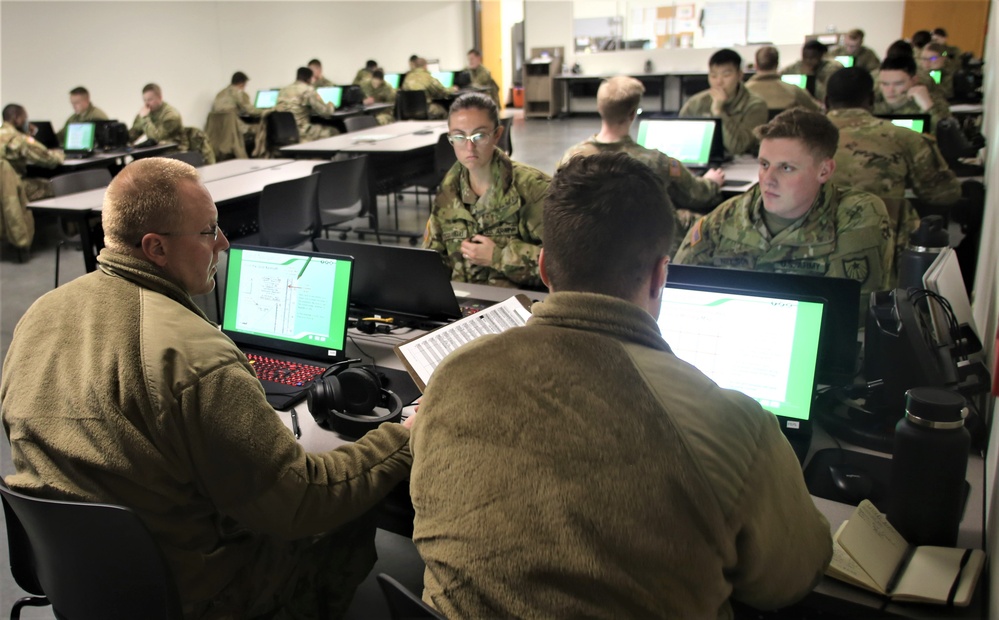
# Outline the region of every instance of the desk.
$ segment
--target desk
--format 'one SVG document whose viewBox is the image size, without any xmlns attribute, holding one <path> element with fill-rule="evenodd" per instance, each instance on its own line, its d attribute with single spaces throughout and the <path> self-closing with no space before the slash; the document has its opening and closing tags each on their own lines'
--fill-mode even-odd
<svg viewBox="0 0 999 620">
<path fill-rule="evenodd" d="M 646 89 L 646 94 L 650 99 L 658 97 L 658 109 L 648 107 L 647 103 L 643 104 L 643 111 L 662 114 L 677 113 L 689 97 L 707 88 L 707 71 L 671 71 L 669 72 L 639 73 L 625 74 L 642 82 Z M 621 74 L 583 75 L 563 74 L 554 76 L 556 83 L 561 84 L 566 115 L 572 115 L 572 86 L 596 86 L 604 80 Z M 756 71 L 744 72 L 744 81 L 752 76 Z M 595 98 L 597 89 L 593 88 L 593 95 L 588 95 L 586 99 Z M 595 106 L 587 112 L 596 112 Z"/>
<path fill-rule="evenodd" d="M 281 159 L 269 160 L 231 160 L 199 168 L 199 174 L 217 206 L 230 204 L 246 200 L 254 201 L 265 185 L 302 177 L 312 173 L 313 167 L 326 161 Z M 86 272 L 94 271 L 97 267 L 95 246 L 96 240 L 91 234 L 88 219 L 102 210 L 105 187 L 64 196 L 36 201 L 26 205 L 34 211 L 53 214 L 77 223 L 81 236 L 81 243 Z M 224 229 L 228 226 L 235 230 L 234 239 L 246 233 L 245 224 L 233 225 L 223 222 L 223 214 L 219 215 Z"/>
<path fill-rule="evenodd" d="M 92 169 L 103 168 L 109 169 L 114 176 L 126 163 L 125 158 L 138 159 L 160 155 L 176 148 L 176 143 L 164 143 L 146 147 L 129 147 L 107 151 L 97 151 L 92 156 L 81 159 L 67 159 L 54 169 L 48 169 L 35 166 L 29 166 L 28 176 L 50 177 L 69 173 Z"/>
</svg>

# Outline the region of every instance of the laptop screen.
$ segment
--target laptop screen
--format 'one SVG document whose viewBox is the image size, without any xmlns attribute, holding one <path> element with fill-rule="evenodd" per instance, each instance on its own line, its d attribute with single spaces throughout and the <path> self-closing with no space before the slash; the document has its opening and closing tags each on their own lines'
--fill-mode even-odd
<svg viewBox="0 0 999 620">
<path fill-rule="evenodd" d="M 807 86 L 808 76 L 803 74 L 783 74 L 781 77 L 781 81 L 798 87 L 804 90 L 807 90 Z"/>
<path fill-rule="evenodd" d="M 432 74 L 444 87 L 449 89 L 454 86 L 454 72 L 449 71 L 439 72 L 433 72 Z"/>
<path fill-rule="evenodd" d="M 928 72 L 935 83 L 940 84 L 942 79 L 942 70 L 932 70 Z"/>
<path fill-rule="evenodd" d="M 275 89 L 269 89 L 265 90 L 258 90 L 256 94 L 254 106 L 259 109 L 269 109 L 274 107 L 277 102 L 279 90 Z"/>
<path fill-rule="evenodd" d="M 65 135 L 64 150 L 71 152 L 91 152 L 94 150 L 96 141 L 96 127 L 95 123 L 89 122 L 82 122 L 80 123 L 69 123 Z"/>
<path fill-rule="evenodd" d="M 398 89 L 400 85 L 401 74 L 397 73 L 390 73 L 384 75 L 384 81 L 394 88 L 394 89 Z"/>
<path fill-rule="evenodd" d="M 663 336 L 677 357 L 695 366 L 723 388 L 735 389 L 757 400 L 763 407 L 781 418 L 782 428 L 798 429 L 809 419 L 814 390 L 824 304 L 811 298 L 755 292 L 707 290 L 686 285 L 666 284 L 658 323 Z"/>
<path fill-rule="evenodd" d="M 689 166 L 707 166 L 711 159 L 712 144 L 717 126 L 717 119 L 670 119 L 666 120 L 644 120 L 639 123 L 637 143 L 646 148 L 659 150 Z"/>
<path fill-rule="evenodd" d="M 914 114 L 912 115 L 876 115 L 880 118 L 890 120 L 893 125 L 906 128 L 914 131 L 918 133 L 930 133 L 930 115 L 922 115 Z"/>
<path fill-rule="evenodd" d="M 850 68 L 854 66 L 855 61 L 855 57 L 851 55 L 843 55 L 839 56 L 835 56 L 834 59 L 838 62 L 845 68 Z"/>
<path fill-rule="evenodd" d="M 328 104 L 331 103 L 337 108 L 341 107 L 343 88 L 336 86 L 330 87 L 321 87 L 316 89 L 317 93 L 324 102 Z"/>
<path fill-rule="evenodd" d="M 255 346 L 278 352 L 327 361 L 344 357 L 347 325 L 348 304 L 353 258 L 279 249 L 232 246 L 229 251 L 222 330 L 238 344 Z"/>
</svg>

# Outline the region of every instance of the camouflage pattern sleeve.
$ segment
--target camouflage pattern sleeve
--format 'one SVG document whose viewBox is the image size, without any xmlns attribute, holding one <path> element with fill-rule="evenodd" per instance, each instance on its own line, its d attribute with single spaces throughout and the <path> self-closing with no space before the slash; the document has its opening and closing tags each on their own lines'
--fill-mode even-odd
<svg viewBox="0 0 999 620">
<path fill-rule="evenodd" d="M 857 191 L 839 190 L 837 210 L 837 229 L 836 250 L 830 258 L 829 276 L 846 277 L 860 281 L 862 298 L 861 311 L 866 305 L 869 293 L 888 289 L 893 279 L 895 238 L 892 225 L 882 200 L 871 193 Z"/>
<path fill-rule="evenodd" d="M 523 285 L 537 286 L 542 285 L 538 266 L 543 234 L 542 209 L 551 179 L 543 172 L 524 166 L 514 166 L 514 182 L 521 199 L 518 228 L 520 238 L 511 238 L 504 247 L 496 247 L 493 258 L 494 268 L 501 272 L 512 282 Z"/>
<path fill-rule="evenodd" d="M 751 202 L 753 197 L 753 190 L 742 195 L 734 197 L 724 202 L 709 214 L 697 220 L 690 228 L 673 257 L 673 261 L 679 264 L 704 265 L 712 265 L 713 261 L 720 227 L 740 210 L 748 207 L 744 204 L 747 200 Z"/>
<path fill-rule="evenodd" d="M 147 137 L 158 142 L 165 142 L 174 141 L 179 144 L 182 143 L 183 126 L 181 116 L 176 110 L 164 103 L 162 108 L 156 112 L 161 114 L 151 113 L 146 119 L 144 130 Z"/>
<path fill-rule="evenodd" d="M 147 118 L 137 114 L 128 132 L 128 137 L 130 142 L 133 142 L 145 133 L 145 129 Z"/>
<path fill-rule="evenodd" d="M 20 164 L 14 165 L 15 169 L 28 164 L 45 168 L 55 168 L 64 162 L 64 153 L 59 150 L 50 150 L 32 137 L 19 134 L 6 144 L 5 153 L 5 159 L 12 160 L 19 160 Z"/>
<path fill-rule="evenodd" d="M 667 172 L 665 180 L 668 194 L 676 209 L 686 209 L 700 213 L 707 213 L 722 201 L 722 195 L 720 186 L 712 181 L 694 175 L 682 163 L 675 159 L 664 155 L 665 165 Z"/>
<path fill-rule="evenodd" d="M 723 139 L 725 146 L 733 155 L 737 155 L 752 152 L 757 145 L 757 141 L 753 133 L 753 128 L 768 123 L 768 109 L 765 102 L 760 98 L 750 93 L 746 88 L 742 87 L 736 99 L 747 98 L 745 102 L 739 101 L 739 105 L 724 108 L 721 117 L 722 121 Z"/>
<path fill-rule="evenodd" d="M 930 136 L 922 134 L 913 134 L 915 148 L 906 150 L 906 155 L 911 158 L 908 168 L 909 177 L 906 182 L 920 200 L 932 205 L 949 206 L 960 200 L 962 194 L 960 182 L 953 171 L 951 171 L 936 145 L 935 139 Z"/>
<path fill-rule="evenodd" d="M 330 118 L 336 109 L 333 104 L 324 102 L 314 88 L 304 92 L 302 96 L 305 107 L 310 110 L 312 114 L 326 118 Z"/>
</svg>

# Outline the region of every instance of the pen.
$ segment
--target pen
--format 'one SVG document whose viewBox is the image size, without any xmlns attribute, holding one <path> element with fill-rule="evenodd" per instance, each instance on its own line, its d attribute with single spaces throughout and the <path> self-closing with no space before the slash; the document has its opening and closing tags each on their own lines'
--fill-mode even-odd
<svg viewBox="0 0 999 620">
<path fill-rule="evenodd" d="M 302 435 L 301 429 L 300 427 L 296 410 L 293 408 L 291 411 L 291 417 L 292 427 L 293 433 L 296 439 L 300 439 Z"/>
</svg>

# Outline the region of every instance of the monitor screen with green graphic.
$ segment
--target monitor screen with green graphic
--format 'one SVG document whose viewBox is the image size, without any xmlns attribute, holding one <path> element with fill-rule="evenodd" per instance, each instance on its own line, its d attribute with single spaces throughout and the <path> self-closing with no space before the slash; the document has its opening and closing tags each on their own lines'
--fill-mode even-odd
<svg viewBox="0 0 999 620">
<path fill-rule="evenodd" d="M 238 343 L 261 346 L 318 359 L 340 358 L 345 346 L 348 308 L 353 258 L 286 250 L 233 246 L 229 252 L 223 322 L 223 330 Z"/>
<path fill-rule="evenodd" d="M 316 89 L 316 92 L 324 102 L 328 104 L 332 103 L 337 108 L 341 107 L 343 88 L 338 86 L 332 86 L 330 87 L 321 87 Z"/>
<path fill-rule="evenodd" d="M 717 126 L 716 119 L 661 119 L 659 120 L 644 120 L 639 123 L 637 143 L 646 148 L 658 150 L 678 160 L 688 166 L 705 167 L 710 161 L 712 144 Z"/>
<path fill-rule="evenodd" d="M 781 417 L 796 420 L 809 420 L 814 390 L 824 304 L 820 299 L 742 291 L 703 290 L 685 285 L 666 284 L 658 323 L 663 336 L 677 357 L 695 366 L 722 387 L 740 391 L 755 399 L 766 409 Z"/>
<path fill-rule="evenodd" d="M 850 68 L 854 66 L 855 62 L 855 57 L 851 55 L 840 55 L 833 58 L 838 62 L 845 68 Z"/>
<path fill-rule="evenodd" d="M 803 74 L 783 74 L 781 77 L 781 81 L 798 87 L 807 90 L 808 76 Z"/>
</svg>

